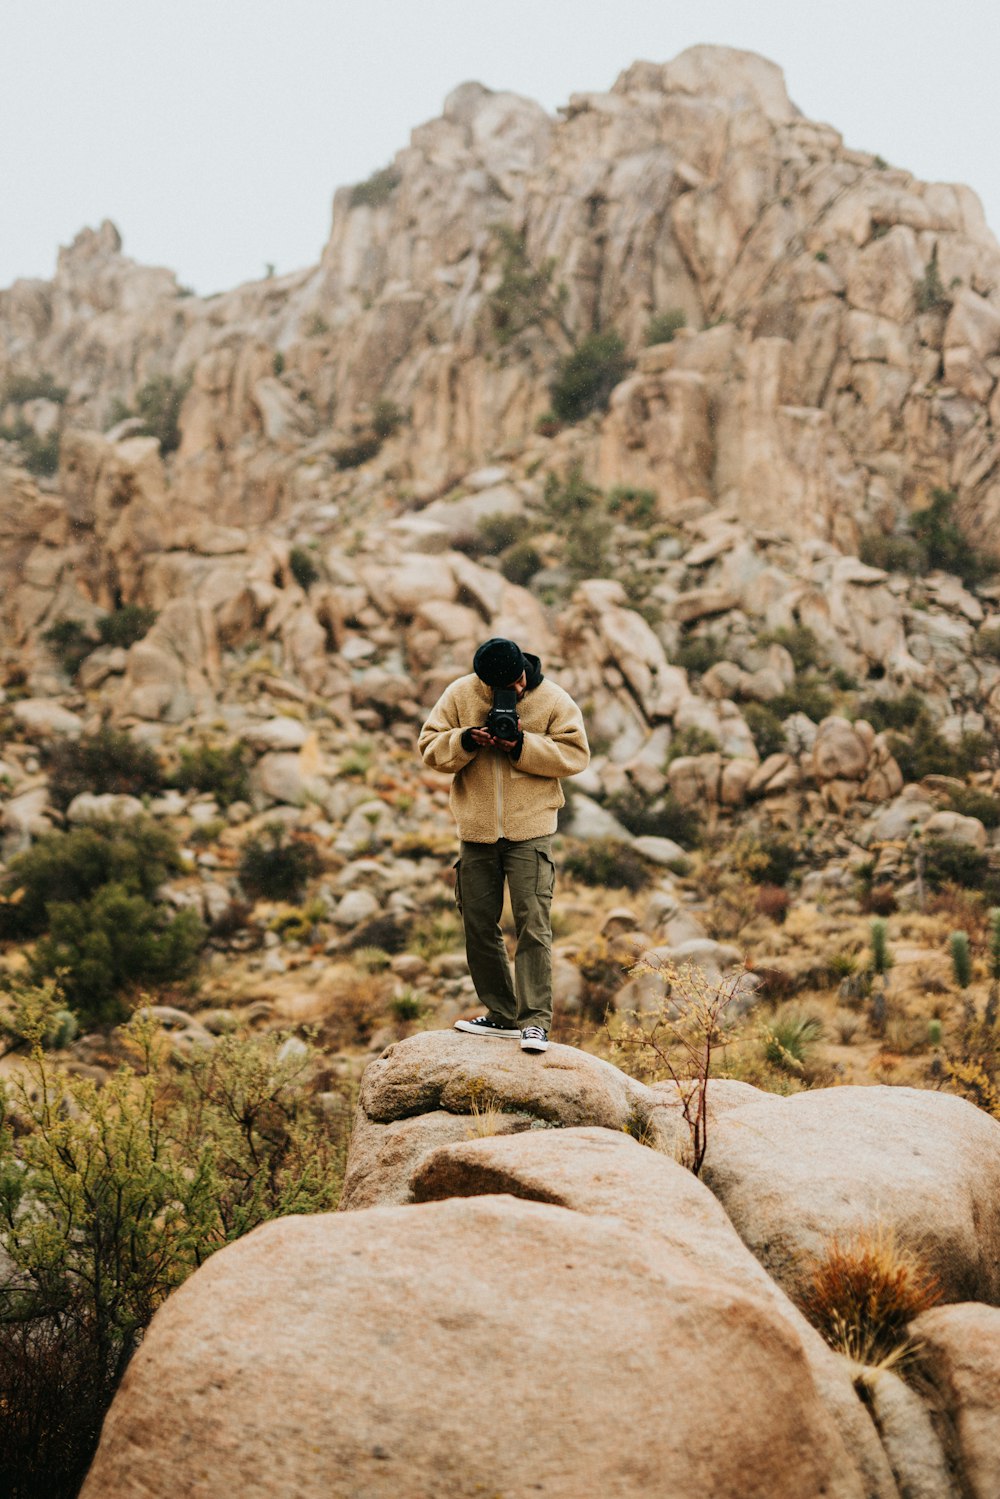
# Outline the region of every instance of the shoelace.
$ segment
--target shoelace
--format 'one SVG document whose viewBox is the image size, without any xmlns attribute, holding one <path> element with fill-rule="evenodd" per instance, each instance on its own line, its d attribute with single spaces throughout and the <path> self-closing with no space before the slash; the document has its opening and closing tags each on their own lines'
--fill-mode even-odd
<svg viewBox="0 0 1000 1499">
<path fill-rule="evenodd" d="M 524 1037 L 534 1039 L 544 1038 L 545 1033 L 540 1027 L 526 1027 L 523 1033 Z"/>
</svg>

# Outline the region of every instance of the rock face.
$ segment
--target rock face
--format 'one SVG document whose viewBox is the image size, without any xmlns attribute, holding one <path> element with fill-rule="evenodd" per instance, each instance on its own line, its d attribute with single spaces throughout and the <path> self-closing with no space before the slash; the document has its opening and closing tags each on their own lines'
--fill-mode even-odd
<svg viewBox="0 0 1000 1499">
<path fill-rule="evenodd" d="M 861 1499 L 869 1491 L 813 1386 L 800 1343 L 773 1318 L 768 1301 L 608 1218 L 499 1196 L 270 1223 L 216 1256 L 164 1306 L 125 1378 L 82 1495 L 87 1499 L 185 1491 L 193 1495 L 401 1495 L 548 1494 L 576 1499 L 582 1494 L 647 1495 L 662 1490 L 665 1473 L 677 1499 L 816 1499 Z M 253 1367 L 280 1372 L 280 1397 L 261 1402 L 260 1382 L 246 1376 Z M 485 1395 L 504 1419 L 469 1423 Z"/>
<path fill-rule="evenodd" d="M 971 1303 L 936 1308 L 919 1316 L 911 1327 L 917 1341 L 922 1372 L 932 1381 L 954 1433 L 962 1468 L 972 1499 L 985 1499 L 1000 1492 L 1000 1309 Z"/>
<path fill-rule="evenodd" d="M 794 1291 L 810 1256 L 820 1254 L 831 1237 L 882 1224 L 929 1263 L 941 1281 L 946 1300 L 1000 1302 L 1000 1124 L 966 1101 L 945 1094 L 905 1088 L 843 1088 L 808 1091 L 787 1099 L 767 1097 L 726 1113 L 713 1128 L 703 1169 L 704 1180 L 724 1205 L 742 1238 L 786 1289 Z"/>
</svg>

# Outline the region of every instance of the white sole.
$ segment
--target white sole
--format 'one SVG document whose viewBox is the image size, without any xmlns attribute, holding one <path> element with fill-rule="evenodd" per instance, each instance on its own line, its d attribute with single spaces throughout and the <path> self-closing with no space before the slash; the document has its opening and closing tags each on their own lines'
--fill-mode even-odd
<svg viewBox="0 0 1000 1499">
<path fill-rule="evenodd" d="M 460 1021 L 455 1023 L 453 1028 L 463 1033 L 476 1035 L 489 1039 L 501 1039 L 516 1040 L 520 1038 L 520 1030 L 487 1030 L 476 1026 L 469 1022 Z"/>
<path fill-rule="evenodd" d="M 532 1053 L 540 1053 L 546 1051 L 549 1045 L 547 1041 L 540 1043 L 533 1042 L 529 1043 L 522 1041 L 521 1046 L 522 1051 Z"/>
</svg>

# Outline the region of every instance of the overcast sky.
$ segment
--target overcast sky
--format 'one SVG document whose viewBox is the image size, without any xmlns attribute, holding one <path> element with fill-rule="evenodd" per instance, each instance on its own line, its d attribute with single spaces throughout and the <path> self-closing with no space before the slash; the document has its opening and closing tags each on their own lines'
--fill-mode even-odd
<svg viewBox="0 0 1000 1499">
<path fill-rule="evenodd" d="M 201 294 L 260 277 L 269 261 L 282 273 L 316 261 L 328 233 L 332 191 L 386 163 L 417 124 L 440 113 L 445 94 L 467 79 L 526 94 L 553 111 L 573 91 L 604 90 L 637 57 L 663 62 L 694 43 L 711 42 L 758 51 L 783 66 L 791 98 L 807 115 L 836 125 L 850 146 L 876 152 L 925 179 L 967 182 L 981 195 L 993 232 L 1000 232 L 1000 152 L 997 148 L 1000 12 L 995 0 L 835 0 L 456 0 L 0 0 L 4 68 L 0 80 L 0 287 L 20 276 L 51 276 L 57 250 L 83 226 L 113 218 L 133 259 L 169 266 Z"/>
</svg>

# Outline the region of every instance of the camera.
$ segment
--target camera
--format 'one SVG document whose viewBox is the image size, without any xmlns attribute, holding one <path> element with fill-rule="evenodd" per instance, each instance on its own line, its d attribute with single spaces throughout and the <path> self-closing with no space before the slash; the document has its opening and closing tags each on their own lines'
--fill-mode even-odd
<svg viewBox="0 0 1000 1499">
<path fill-rule="evenodd" d="M 516 740 L 518 733 L 517 692 L 512 688 L 495 688 L 493 695 L 493 704 L 488 714 L 485 727 L 496 739 L 507 742 Z"/>
</svg>

